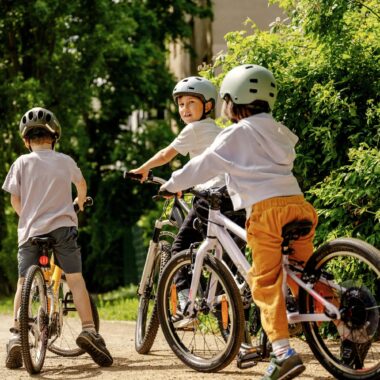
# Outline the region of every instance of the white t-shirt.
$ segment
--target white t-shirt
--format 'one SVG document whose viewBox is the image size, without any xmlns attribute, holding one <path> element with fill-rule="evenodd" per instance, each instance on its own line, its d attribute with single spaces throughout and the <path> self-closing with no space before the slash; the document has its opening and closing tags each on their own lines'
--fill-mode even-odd
<svg viewBox="0 0 380 380">
<path fill-rule="evenodd" d="M 14 162 L 9 171 L 2 187 L 6 191 L 21 198 L 21 211 L 18 226 L 18 243 L 20 247 L 23 244 L 31 237 L 45 234 L 61 227 L 78 226 L 77 216 L 72 205 L 72 191 L 71 184 L 79 182 L 83 177 L 81 172 L 74 160 L 67 155 L 50 150 L 40 150 L 21 156 Z"/>
<path fill-rule="evenodd" d="M 181 169 L 174 172 L 163 188 L 174 193 L 201 183 L 221 173 L 225 173 L 227 188 L 235 210 L 249 207 L 260 201 L 274 197 L 302 194 L 297 181 L 292 172 L 295 156 L 295 145 L 299 138 L 282 124 L 275 121 L 270 114 L 262 113 L 244 119 L 222 131 L 216 138 L 211 146 L 204 151 L 204 153 L 192 159 Z"/>
<path fill-rule="evenodd" d="M 190 159 L 199 155 L 208 147 L 211 145 L 215 138 L 222 130 L 219 126 L 217 126 L 213 119 L 207 118 L 206 119 L 194 122 L 187 125 L 184 128 L 170 145 L 173 148 L 179 153 L 185 157 L 189 153 Z"/>
<path fill-rule="evenodd" d="M 189 124 L 184 128 L 170 145 L 173 148 L 179 153 L 184 156 L 189 155 L 191 159 L 203 153 L 205 149 L 209 147 L 212 144 L 216 137 L 222 130 L 215 122 L 212 118 L 206 118 Z M 219 175 L 206 182 L 199 185 L 198 188 L 220 187 L 225 185 L 224 175 Z"/>
</svg>

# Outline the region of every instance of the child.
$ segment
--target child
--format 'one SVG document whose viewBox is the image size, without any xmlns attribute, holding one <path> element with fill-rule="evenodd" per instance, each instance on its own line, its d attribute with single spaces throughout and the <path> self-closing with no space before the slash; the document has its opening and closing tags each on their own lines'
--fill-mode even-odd
<svg viewBox="0 0 380 380">
<path fill-rule="evenodd" d="M 54 151 L 54 145 L 61 135 L 61 127 L 53 113 L 43 108 L 32 108 L 22 117 L 19 128 L 21 136 L 30 153 L 19 157 L 13 164 L 6 178 L 2 188 L 11 194 L 11 204 L 19 217 L 18 230 L 18 262 L 19 278 L 14 303 L 14 325 L 11 329 L 12 335 L 7 346 L 6 367 L 12 369 L 22 367 L 21 342 L 19 332 L 18 310 L 20 306 L 22 286 L 29 267 L 38 263 L 38 256 L 37 247 L 30 243 L 30 238 L 37 236 L 49 236 L 55 238 L 54 253 L 56 262 L 65 272 L 66 279 L 73 295 L 75 305 L 82 322 L 82 331 L 76 341 L 79 347 L 88 352 L 96 363 L 101 366 L 110 366 L 113 361 L 103 339 L 95 330 L 88 293 L 82 274 L 80 249 L 77 244 L 77 230 L 78 220 L 72 204 L 72 196 L 71 183 L 75 184 L 78 194 L 77 201 L 79 208 L 83 210 L 87 189 L 86 182 L 79 168 L 71 157 Z"/>
<path fill-rule="evenodd" d="M 150 169 L 166 164 L 173 160 L 178 154 L 185 155 L 189 154 L 191 159 L 201 154 L 205 149 L 211 145 L 217 135 L 221 132 L 221 128 L 215 124 L 214 120 L 208 116 L 215 107 L 217 96 L 217 91 L 213 84 L 205 78 L 197 77 L 189 77 L 178 82 L 173 91 L 173 98 L 178 107 L 179 114 L 186 126 L 169 146 L 161 150 L 145 163 L 142 166 L 130 172 L 142 175 L 142 182 L 146 179 Z M 172 254 L 176 254 L 182 250 L 188 248 L 190 244 L 202 240 L 202 234 L 193 228 L 193 221 L 197 217 L 194 209 L 200 200 L 194 199 L 194 206 L 185 219 L 178 234 L 172 246 Z M 187 300 L 188 288 L 187 274 L 184 273 L 177 277 L 177 285 L 179 292 L 179 296 L 183 307 Z M 224 186 L 224 181 L 222 177 L 218 177 L 200 186 L 202 188 Z M 188 321 L 180 322 L 182 315 L 179 315 L 179 323 L 188 323 Z"/>
<path fill-rule="evenodd" d="M 201 155 L 191 160 L 180 170 L 173 173 L 171 179 L 160 189 L 174 193 L 225 172 L 227 187 L 235 210 L 246 208 L 248 219 L 246 225 L 248 243 L 253 253 L 253 264 L 250 273 L 252 294 L 261 311 L 262 324 L 272 344 L 274 355 L 263 379 L 293 378 L 303 372 L 305 368 L 300 357 L 290 346 L 285 302 L 282 290 L 281 244 L 282 240 L 281 233 L 283 225 L 296 219 L 307 219 L 313 221 L 313 227 L 310 233 L 294 243 L 294 259 L 306 262 L 314 250 L 312 242 L 318 218 L 314 209 L 304 198 L 292 170 L 295 157 L 294 147 L 298 139 L 289 129 L 274 120 L 270 112 L 275 103 L 277 88 L 273 74 L 265 68 L 257 65 L 250 64 L 236 67 L 226 74 L 221 87 L 221 96 L 224 100 L 223 111 L 228 118 L 235 123 L 221 132 L 210 147 Z"/>
</svg>

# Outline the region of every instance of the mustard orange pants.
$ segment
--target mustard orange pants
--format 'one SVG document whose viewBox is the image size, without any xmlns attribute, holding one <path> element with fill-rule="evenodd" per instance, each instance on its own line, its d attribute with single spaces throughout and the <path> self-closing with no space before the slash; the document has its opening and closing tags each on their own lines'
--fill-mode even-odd
<svg viewBox="0 0 380 380">
<path fill-rule="evenodd" d="M 282 227 L 286 224 L 295 220 L 307 219 L 313 222 L 313 226 L 311 232 L 293 243 L 294 253 L 291 257 L 297 260 L 306 262 L 313 252 L 313 239 L 317 222 L 317 215 L 312 205 L 306 201 L 302 195 L 297 196 L 277 197 L 268 199 L 255 204 L 246 225 L 248 244 L 252 251 L 253 261 L 249 276 L 253 299 L 260 309 L 262 325 L 271 342 L 281 339 L 289 338 L 285 299 L 283 294 L 282 285 L 283 279 L 281 246 L 282 240 Z"/>
</svg>

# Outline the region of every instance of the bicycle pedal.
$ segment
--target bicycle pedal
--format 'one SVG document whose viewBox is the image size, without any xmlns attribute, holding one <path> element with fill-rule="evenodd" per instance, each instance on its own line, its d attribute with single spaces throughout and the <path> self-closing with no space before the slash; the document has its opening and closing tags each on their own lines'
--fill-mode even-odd
<svg viewBox="0 0 380 380">
<path fill-rule="evenodd" d="M 241 358 L 238 357 L 237 362 L 237 367 L 240 369 L 245 369 L 250 368 L 257 365 L 257 361 L 253 359 Z"/>
</svg>

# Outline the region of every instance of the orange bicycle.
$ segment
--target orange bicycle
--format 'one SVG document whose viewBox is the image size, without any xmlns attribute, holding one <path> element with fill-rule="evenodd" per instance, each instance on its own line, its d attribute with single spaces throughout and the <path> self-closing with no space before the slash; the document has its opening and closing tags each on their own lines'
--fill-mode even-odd
<svg viewBox="0 0 380 380">
<path fill-rule="evenodd" d="M 75 341 L 81 330 L 81 322 L 74 304 L 72 294 L 66 282 L 64 273 L 54 262 L 53 248 L 55 238 L 41 236 L 31 238 L 31 243 L 38 246 L 40 255 L 39 260 L 39 265 L 34 265 L 29 268 L 23 285 L 19 314 L 21 342 L 23 361 L 27 371 L 31 374 L 39 373 L 43 366 L 47 349 L 58 355 L 66 357 L 80 356 L 84 351 L 76 345 Z M 94 301 L 90 296 L 90 303 L 96 331 L 99 331 L 99 315 Z M 85 203 L 85 207 L 91 206 L 93 202 L 92 198 L 88 197 Z M 73 205 L 78 213 L 78 206 Z"/>
</svg>

